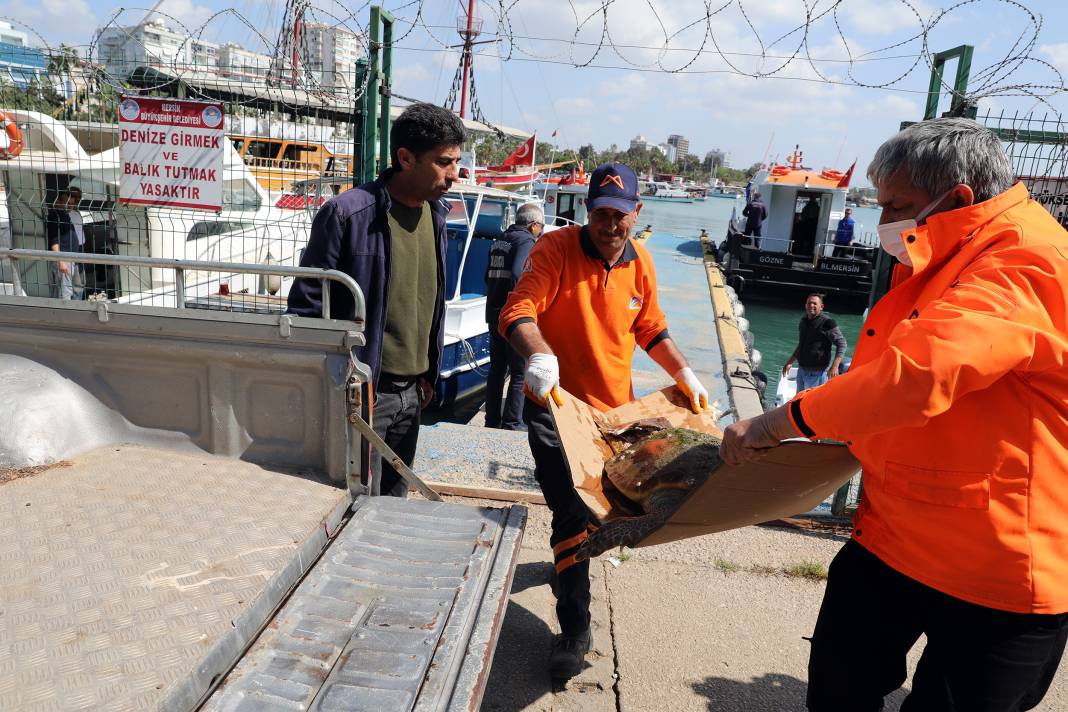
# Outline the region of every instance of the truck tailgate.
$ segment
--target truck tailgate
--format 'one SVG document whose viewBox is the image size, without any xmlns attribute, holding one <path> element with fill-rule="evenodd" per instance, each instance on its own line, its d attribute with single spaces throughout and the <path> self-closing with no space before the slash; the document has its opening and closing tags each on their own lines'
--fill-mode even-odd
<svg viewBox="0 0 1068 712">
<path fill-rule="evenodd" d="M 289 600 L 207 704 L 206 710 L 410 710 L 425 711 L 478 709 L 507 602 L 526 518 L 526 509 L 517 505 L 502 509 L 380 497 L 358 499 L 355 514 Z"/>
</svg>

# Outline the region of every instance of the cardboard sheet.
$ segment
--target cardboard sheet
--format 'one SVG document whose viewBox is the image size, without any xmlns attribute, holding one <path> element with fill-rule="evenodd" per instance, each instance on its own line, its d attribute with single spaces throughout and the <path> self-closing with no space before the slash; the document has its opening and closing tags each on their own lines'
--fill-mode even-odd
<svg viewBox="0 0 1068 712">
<path fill-rule="evenodd" d="M 642 541 L 638 546 L 658 544 L 750 525 L 810 511 L 852 477 L 861 468 L 845 446 L 798 440 L 785 442 L 762 459 L 735 467 L 721 465 L 686 500 L 665 525 Z M 599 426 L 614 427 L 642 419 L 658 417 L 665 418 L 673 425 L 722 436 L 716 423 L 718 412 L 692 413 L 687 400 L 674 385 L 607 412 L 602 413 L 562 390 L 563 406 L 550 405 L 567 463 L 578 493 L 594 515 L 604 521 L 620 516 L 603 493 L 601 482 L 604 464 L 613 454 Z"/>
</svg>

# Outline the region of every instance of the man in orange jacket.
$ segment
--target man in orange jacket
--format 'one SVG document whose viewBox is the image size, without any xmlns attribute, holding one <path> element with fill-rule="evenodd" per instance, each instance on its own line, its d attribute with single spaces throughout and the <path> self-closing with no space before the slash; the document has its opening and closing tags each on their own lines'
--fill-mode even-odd
<svg viewBox="0 0 1068 712">
<path fill-rule="evenodd" d="M 589 562 L 576 560 L 576 552 L 595 525 L 573 485 L 550 414 L 543 405 L 558 385 L 601 411 L 632 401 L 631 361 L 637 345 L 675 379 L 696 413 L 708 407 L 708 394 L 668 334 L 666 318 L 658 304 L 655 268 L 650 254 L 630 236 L 641 209 L 637 178 L 628 166 L 610 162 L 592 172 L 587 199 L 590 224 L 544 233 L 532 249 L 524 273 L 501 312 L 499 330 L 527 362 L 525 382 L 528 395 L 523 412 L 536 469 L 535 474 L 553 516 L 551 538 L 557 575 L 557 613 L 562 633 L 555 639 L 549 663 L 552 678 L 569 679 L 579 673 L 591 644 Z"/>
<path fill-rule="evenodd" d="M 971 120 L 945 118 L 913 124 L 880 146 L 868 171 L 883 210 L 879 232 L 883 247 L 899 260 L 891 290 L 870 312 L 848 373 L 801 394 L 785 406 L 727 428 L 721 453 L 728 464 L 750 459 L 789 436 L 843 440 L 864 467 L 864 491 L 851 539 L 834 559 L 813 637 L 809 669 L 809 710 L 882 710 L 883 698 L 906 680 L 905 655 L 923 633 L 928 638 L 902 712 L 925 710 L 1004 712 L 1032 709 L 1040 703 L 1058 667 L 1068 631 L 1068 234 L 1019 184 L 996 135 Z"/>
</svg>

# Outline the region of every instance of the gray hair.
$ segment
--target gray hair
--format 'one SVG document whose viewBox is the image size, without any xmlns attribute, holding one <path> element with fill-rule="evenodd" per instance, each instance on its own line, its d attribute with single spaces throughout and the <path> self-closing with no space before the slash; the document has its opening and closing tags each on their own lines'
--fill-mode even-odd
<svg viewBox="0 0 1068 712">
<path fill-rule="evenodd" d="M 933 197 L 943 194 L 959 184 L 965 184 L 971 187 L 975 195 L 975 202 L 985 201 L 1009 189 L 1015 181 L 1014 170 L 997 136 L 974 120 L 962 118 L 937 118 L 916 123 L 902 130 L 880 146 L 867 170 L 867 175 L 876 189 L 900 169 L 906 169 L 913 185 Z"/>
<path fill-rule="evenodd" d="M 525 227 L 536 223 L 541 224 L 545 224 L 545 217 L 544 212 L 541 206 L 535 203 L 526 203 L 519 208 L 516 215 L 516 224 L 521 227 Z"/>
</svg>

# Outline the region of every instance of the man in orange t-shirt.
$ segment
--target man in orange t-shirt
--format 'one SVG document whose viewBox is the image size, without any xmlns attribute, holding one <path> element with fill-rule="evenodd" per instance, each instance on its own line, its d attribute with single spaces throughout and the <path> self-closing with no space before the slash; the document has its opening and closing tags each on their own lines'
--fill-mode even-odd
<svg viewBox="0 0 1068 712">
<path fill-rule="evenodd" d="M 556 609 L 561 628 L 550 657 L 550 676 L 567 680 L 580 672 L 591 643 L 589 627 L 589 561 L 576 561 L 576 552 L 595 525 L 573 486 L 551 416 L 543 405 L 557 385 L 602 411 L 632 401 L 631 362 L 636 345 L 642 348 L 678 383 L 696 413 L 708 406 L 708 395 L 668 334 L 667 321 L 658 304 L 655 269 L 651 255 L 629 237 L 641 210 L 635 174 L 625 165 L 612 163 L 603 165 L 592 173 L 587 200 L 590 223 L 545 233 L 534 246 L 522 276 L 500 314 L 500 331 L 527 362 L 525 380 L 528 396 L 523 410 L 538 481 L 553 516 L 551 541 L 558 580 Z"/>
<path fill-rule="evenodd" d="M 844 441 L 863 466 L 864 487 L 851 538 L 834 559 L 813 637 L 809 669 L 808 709 L 815 711 L 875 712 L 906 677 L 906 654 L 923 634 L 927 640 L 902 711 L 1014 712 L 1036 708 L 1052 682 L 1068 638 L 1068 234 L 1015 177 L 998 137 L 970 119 L 944 118 L 913 124 L 880 146 L 868 171 L 883 210 L 879 230 L 882 247 L 899 260 L 891 289 L 870 311 L 848 373 L 800 394 L 785 406 L 727 427 L 720 453 L 729 465 L 758 456 L 759 451 L 796 435 Z"/>
</svg>

